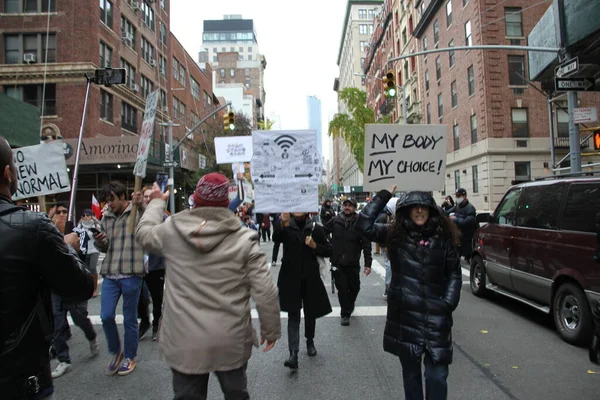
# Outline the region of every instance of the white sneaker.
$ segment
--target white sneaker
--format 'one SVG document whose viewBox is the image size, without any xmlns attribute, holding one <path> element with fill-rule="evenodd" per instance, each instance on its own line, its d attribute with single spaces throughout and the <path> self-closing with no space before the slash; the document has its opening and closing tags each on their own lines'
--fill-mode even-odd
<svg viewBox="0 0 600 400">
<path fill-rule="evenodd" d="M 53 379 L 60 377 L 69 372 L 73 369 L 71 364 L 69 363 L 64 362 L 60 362 L 51 374 Z"/>
<path fill-rule="evenodd" d="M 90 350 L 92 357 L 95 357 L 99 355 L 99 342 L 98 338 L 94 338 L 96 339 L 89 341 Z"/>
</svg>

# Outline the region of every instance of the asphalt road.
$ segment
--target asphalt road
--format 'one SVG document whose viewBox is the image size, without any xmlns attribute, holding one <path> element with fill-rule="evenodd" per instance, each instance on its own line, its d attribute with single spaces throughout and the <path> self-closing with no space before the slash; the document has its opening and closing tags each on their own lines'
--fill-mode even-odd
<svg viewBox="0 0 600 400">
<path fill-rule="evenodd" d="M 551 318 L 512 300 L 496 296 L 489 299 L 478 299 L 470 293 L 467 276 L 464 281 L 460 305 L 454 314 L 454 361 L 450 368 L 449 385 L 449 399 L 509 400 L 596 400 L 600 399 L 600 369 L 588 361 L 586 349 L 575 347 L 563 342 L 555 332 Z M 403 399 L 401 366 L 397 358 L 382 351 L 382 342 L 386 302 L 382 296 L 383 288 L 382 268 L 378 264 L 375 272 L 362 280 L 362 289 L 357 302 L 357 309 L 349 327 L 339 326 L 339 308 L 317 322 L 316 346 L 319 353 L 315 358 L 309 358 L 302 345 L 299 370 L 294 374 L 282 365 L 288 355 L 287 346 L 286 319 L 282 321 L 282 339 L 270 353 L 255 350 L 248 367 L 249 388 L 252 398 L 264 400 L 355 400 Z M 73 327 L 73 338 L 69 341 L 74 370 L 55 381 L 57 399 L 172 399 L 171 373 L 161 357 L 156 343 L 147 338 L 140 342 L 136 369 L 129 377 L 105 376 L 103 372 L 109 359 L 99 318 L 100 298 L 90 300 L 89 310 L 101 342 L 101 356 L 91 360 L 85 338 L 79 328 Z M 211 377 L 208 399 L 223 399 L 216 377 Z M 261 246 L 270 257 L 272 245 L 267 243 Z M 337 297 L 330 294 L 332 306 L 339 307 Z M 271 269 L 275 280 L 279 269 L 275 267 Z M 380 265 L 384 264 L 381 256 L 374 256 Z"/>
</svg>

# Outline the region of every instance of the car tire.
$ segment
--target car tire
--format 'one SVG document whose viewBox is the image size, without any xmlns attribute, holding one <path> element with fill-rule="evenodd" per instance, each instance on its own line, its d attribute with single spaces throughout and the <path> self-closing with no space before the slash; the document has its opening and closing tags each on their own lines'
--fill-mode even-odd
<svg viewBox="0 0 600 400">
<path fill-rule="evenodd" d="M 470 287 L 472 292 L 475 296 L 482 297 L 486 294 L 486 276 L 485 267 L 482 258 L 479 256 L 475 256 L 471 259 L 470 272 Z"/>
<path fill-rule="evenodd" d="M 574 283 L 568 282 L 562 284 L 555 293 L 553 301 L 553 316 L 557 331 L 564 341 L 576 345 L 588 345 L 591 338 L 592 328 L 592 322 L 590 307 L 586 297 L 582 290 Z"/>
</svg>

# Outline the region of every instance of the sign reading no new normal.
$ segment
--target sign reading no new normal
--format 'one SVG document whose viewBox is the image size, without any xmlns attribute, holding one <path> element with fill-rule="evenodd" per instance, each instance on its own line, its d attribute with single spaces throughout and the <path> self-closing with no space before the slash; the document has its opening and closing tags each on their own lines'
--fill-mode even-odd
<svg viewBox="0 0 600 400">
<path fill-rule="evenodd" d="M 377 191 L 383 189 L 391 189 L 395 184 L 399 191 L 421 190 L 426 191 L 443 190 L 445 177 L 446 157 L 447 142 L 445 125 L 420 125 L 371 124 L 366 125 L 363 186 L 365 191 Z"/>
</svg>

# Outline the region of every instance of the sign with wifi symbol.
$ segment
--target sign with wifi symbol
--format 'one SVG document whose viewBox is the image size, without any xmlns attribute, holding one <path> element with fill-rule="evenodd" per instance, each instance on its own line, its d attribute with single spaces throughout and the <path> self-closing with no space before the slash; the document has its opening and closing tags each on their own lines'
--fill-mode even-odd
<svg viewBox="0 0 600 400">
<path fill-rule="evenodd" d="M 274 139 L 274 142 L 285 151 L 294 145 L 294 143 L 298 140 L 292 136 L 286 135 L 282 135 Z"/>
</svg>

